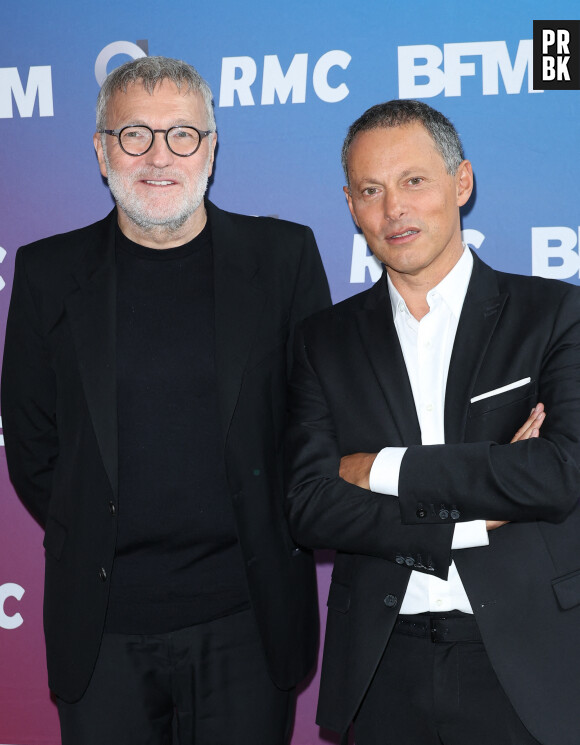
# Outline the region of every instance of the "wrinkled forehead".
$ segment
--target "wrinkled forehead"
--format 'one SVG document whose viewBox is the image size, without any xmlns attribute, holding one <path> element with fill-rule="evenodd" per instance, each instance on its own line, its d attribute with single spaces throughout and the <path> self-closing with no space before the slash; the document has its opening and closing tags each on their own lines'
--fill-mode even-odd
<svg viewBox="0 0 580 745">
<path fill-rule="evenodd" d="M 420 122 L 413 122 L 387 126 L 378 126 L 360 130 L 353 138 L 348 151 L 347 160 L 349 172 L 360 161 L 388 162 L 392 159 L 421 160 L 426 157 L 440 161 L 444 165 L 442 156 L 429 130 Z"/>
<path fill-rule="evenodd" d="M 172 80 L 164 79 L 152 86 L 139 81 L 129 83 L 125 89 L 118 89 L 111 96 L 106 107 L 106 116 L 108 124 L 114 127 L 130 123 L 154 123 L 161 120 L 177 123 L 187 123 L 199 126 L 205 127 L 207 122 L 207 115 L 203 98 L 199 91 L 191 90 L 186 83 L 178 87 Z"/>
</svg>

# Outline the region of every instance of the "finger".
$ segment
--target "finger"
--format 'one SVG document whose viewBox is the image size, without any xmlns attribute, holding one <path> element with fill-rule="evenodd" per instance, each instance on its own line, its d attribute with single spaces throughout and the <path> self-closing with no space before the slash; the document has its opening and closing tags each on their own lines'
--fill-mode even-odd
<svg viewBox="0 0 580 745">
<path fill-rule="evenodd" d="M 545 418 L 545 414 L 543 411 L 538 417 L 531 422 L 526 428 L 522 427 L 511 441 L 512 443 L 529 439 L 533 437 L 538 437 L 540 428 Z"/>
<path fill-rule="evenodd" d="M 511 441 L 512 443 L 518 441 L 523 437 L 525 432 L 531 427 L 535 421 L 536 417 L 536 409 L 534 408 L 531 412 L 528 418 L 523 425 L 519 428 L 514 436 Z"/>
<path fill-rule="evenodd" d="M 529 439 L 535 436 L 539 436 L 539 432 L 546 415 L 543 411 L 536 418 L 528 428 L 524 431 L 519 439 L 522 440 Z M 535 431 L 537 434 L 533 435 Z"/>
<path fill-rule="evenodd" d="M 512 439 L 511 443 L 530 438 L 532 435 L 532 430 L 535 428 L 539 429 L 545 419 L 545 413 L 543 404 L 539 403 L 532 410 L 528 418 L 522 427 L 520 427 Z"/>
</svg>

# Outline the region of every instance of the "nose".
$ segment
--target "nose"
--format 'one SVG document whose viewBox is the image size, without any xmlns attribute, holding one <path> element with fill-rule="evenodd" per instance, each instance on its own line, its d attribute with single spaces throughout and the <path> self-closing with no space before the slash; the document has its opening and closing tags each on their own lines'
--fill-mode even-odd
<svg viewBox="0 0 580 745">
<path fill-rule="evenodd" d="M 385 189 L 383 196 L 383 210 L 385 218 L 391 220 L 397 220 L 404 214 L 405 210 L 403 202 L 403 197 L 397 189 Z"/>
<path fill-rule="evenodd" d="M 172 164 L 175 157 L 168 147 L 163 133 L 156 132 L 154 135 L 154 139 L 151 147 L 143 157 L 146 158 L 147 163 L 157 168 L 161 168 L 166 167 Z"/>
</svg>

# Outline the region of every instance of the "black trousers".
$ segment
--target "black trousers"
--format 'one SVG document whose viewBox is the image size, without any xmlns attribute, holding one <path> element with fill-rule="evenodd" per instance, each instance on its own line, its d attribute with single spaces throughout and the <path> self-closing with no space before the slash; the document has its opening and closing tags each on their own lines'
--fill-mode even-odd
<svg viewBox="0 0 580 745">
<path fill-rule="evenodd" d="M 355 745 L 539 745 L 522 724 L 502 689 L 486 654 L 475 620 L 472 616 L 454 611 L 448 614 L 421 614 L 417 616 L 400 616 L 376 673 L 354 722 Z M 451 622 L 440 621 L 441 616 L 451 617 Z"/>
<path fill-rule="evenodd" d="M 156 635 L 105 634 L 94 673 L 88 688 L 81 700 L 73 705 L 57 700 L 63 745 L 213 745 L 287 745 L 293 724 L 295 691 L 281 691 L 272 682 L 267 671 L 263 652 L 251 611 L 245 611 L 227 617 L 174 632 Z"/>
</svg>

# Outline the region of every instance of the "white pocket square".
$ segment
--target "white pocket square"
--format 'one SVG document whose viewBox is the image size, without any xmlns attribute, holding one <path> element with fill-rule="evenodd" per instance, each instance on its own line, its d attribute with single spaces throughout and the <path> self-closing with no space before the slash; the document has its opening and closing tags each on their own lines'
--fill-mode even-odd
<svg viewBox="0 0 580 745">
<path fill-rule="evenodd" d="M 506 385 L 476 396 L 471 399 L 469 403 L 473 403 L 508 391 L 525 385 L 531 381 L 531 377 L 527 377 Z"/>
</svg>

